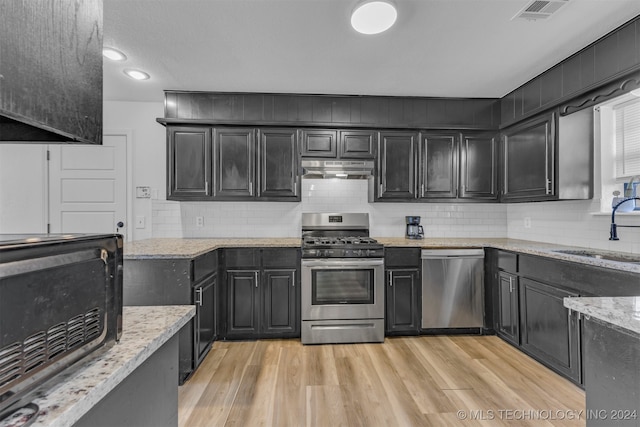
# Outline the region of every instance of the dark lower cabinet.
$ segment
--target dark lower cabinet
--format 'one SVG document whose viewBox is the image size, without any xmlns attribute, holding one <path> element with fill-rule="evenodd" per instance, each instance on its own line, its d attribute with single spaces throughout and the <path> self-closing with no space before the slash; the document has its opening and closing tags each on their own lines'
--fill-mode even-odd
<svg viewBox="0 0 640 427">
<path fill-rule="evenodd" d="M 259 334 L 259 299 L 258 282 L 259 270 L 226 270 L 227 280 L 228 304 L 227 306 L 228 317 L 226 337 L 230 338 L 236 335 L 245 337 Z"/>
<path fill-rule="evenodd" d="M 420 283 L 420 271 L 417 269 L 389 269 L 387 272 L 386 301 L 385 332 L 388 335 L 410 335 L 419 333 L 421 316 L 419 304 L 421 300 L 420 295 L 421 288 Z"/>
<path fill-rule="evenodd" d="M 287 334 L 294 335 L 299 328 L 299 316 L 297 316 L 296 291 L 296 270 L 265 270 L 262 275 L 263 282 L 262 325 L 261 334 L 274 334 L 278 335 Z"/>
<path fill-rule="evenodd" d="M 299 251 L 294 248 L 255 248 L 237 249 L 225 249 L 226 269 L 226 327 L 223 333 L 226 339 L 246 339 L 298 337 L 300 332 Z"/>
<path fill-rule="evenodd" d="M 498 276 L 498 307 L 497 334 L 504 339 L 516 345 L 520 344 L 519 314 L 518 281 L 518 276 L 504 271 L 499 271 Z"/>
<path fill-rule="evenodd" d="M 216 299 L 215 296 L 217 280 L 217 274 L 214 273 L 198 285 L 194 287 L 194 295 L 193 300 L 196 307 L 196 311 L 194 329 L 194 350 L 195 366 L 199 366 L 211 347 L 211 343 L 214 341 L 216 333 L 216 316 L 217 316 L 215 303 Z"/>
<path fill-rule="evenodd" d="M 196 316 L 179 331 L 178 372 L 178 380 L 181 385 L 198 366 L 209 350 L 212 343 L 218 336 L 217 309 L 218 301 L 218 249 L 193 258 L 171 259 L 125 259 L 123 267 L 123 305 L 133 306 L 168 305 L 184 304 L 196 306 Z"/>
<path fill-rule="evenodd" d="M 526 278 L 520 278 L 521 339 L 521 347 L 529 353 L 535 355 L 547 365 L 562 373 L 576 382 L 580 382 L 581 377 L 580 346 L 580 325 L 576 313 L 564 307 L 562 298 L 579 296 L 577 294 L 563 290 Z"/>
</svg>

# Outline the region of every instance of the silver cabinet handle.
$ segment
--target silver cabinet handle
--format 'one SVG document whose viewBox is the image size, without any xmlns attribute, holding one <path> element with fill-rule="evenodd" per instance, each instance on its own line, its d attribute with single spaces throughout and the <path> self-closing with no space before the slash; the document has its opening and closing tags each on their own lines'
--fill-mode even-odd
<svg viewBox="0 0 640 427">
<path fill-rule="evenodd" d="M 255 278 L 255 287 L 258 288 L 258 272 L 256 271 L 254 272 Z"/>
<path fill-rule="evenodd" d="M 389 274 L 389 286 L 392 287 L 393 285 L 393 271 L 390 271 Z"/>
<path fill-rule="evenodd" d="M 208 194 L 209 192 L 209 188 L 208 190 L 209 185 L 208 181 L 205 181 L 205 194 Z"/>
<path fill-rule="evenodd" d="M 547 179 L 546 180 L 545 187 L 545 191 L 547 195 L 550 195 L 551 193 L 551 180 Z"/>
<path fill-rule="evenodd" d="M 425 193 L 424 184 L 421 184 L 421 197 L 424 197 Z"/>
<path fill-rule="evenodd" d="M 382 197 L 383 193 L 383 185 L 381 182 L 379 185 L 379 197 Z"/>
<path fill-rule="evenodd" d="M 196 301 L 195 301 L 197 305 L 202 306 L 203 304 L 203 288 L 201 287 L 197 289 L 196 290 Z"/>
<path fill-rule="evenodd" d="M 510 293 L 514 292 L 513 291 L 513 288 L 512 277 L 509 277 L 509 279 Z"/>
<path fill-rule="evenodd" d="M 249 194 L 252 195 L 253 193 L 253 183 L 251 182 L 249 182 Z"/>
</svg>

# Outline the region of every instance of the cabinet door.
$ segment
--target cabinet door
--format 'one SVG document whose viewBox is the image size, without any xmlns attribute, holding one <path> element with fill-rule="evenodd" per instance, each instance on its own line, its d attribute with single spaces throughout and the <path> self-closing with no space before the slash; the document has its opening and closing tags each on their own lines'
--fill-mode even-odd
<svg viewBox="0 0 640 427">
<path fill-rule="evenodd" d="M 211 179 L 211 129 L 207 127 L 185 126 L 167 128 L 168 145 L 168 155 L 167 200 L 206 200 L 212 195 L 209 184 Z"/>
<path fill-rule="evenodd" d="M 460 174 L 459 197 L 477 199 L 496 200 L 498 195 L 497 186 L 497 176 L 498 172 L 497 161 L 497 138 L 493 135 L 464 135 L 460 147 Z"/>
<path fill-rule="evenodd" d="M 503 338 L 517 345 L 520 343 L 518 295 L 518 277 L 508 273 L 500 271 L 498 275 L 498 301 L 499 305 L 498 322 L 498 328 L 497 333 Z"/>
<path fill-rule="evenodd" d="M 311 129 L 302 131 L 302 157 L 324 157 L 335 158 L 337 155 L 337 132 L 334 130 Z"/>
<path fill-rule="evenodd" d="M 227 307 L 227 337 L 232 338 L 256 338 L 259 332 L 259 301 L 258 282 L 259 270 L 227 270 L 227 292 L 228 296 Z"/>
<path fill-rule="evenodd" d="M 380 132 L 378 136 L 378 162 L 376 174 L 376 199 L 416 199 L 416 176 L 417 146 L 418 134 L 411 132 L 392 132 Z"/>
<path fill-rule="evenodd" d="M 297 131 L 290 129 L 264 129 L 259 131 L 259 148 L 258 152 L 259 172 L 259 191 L 258 196 L 262 198 L 282 198 L 294 200 L 300 200 L 299 179 L 299 159 L 297 143 Z"/>
<path fill-rule="evenodd" d="M 417 334 L 419 330 L 421 309 L 420 311 L 420 278 L 419 271 L 415 269 L 406 270 L 392 269 L 387 271 L 386 304 L 385 328 L 388 335 L 396 335 Z"/>
<path fill-rule="evenodd" d="M 358 159 L 362 158 L 369 159 L 373 159 L 375 154 L 375 147 L 376 133 L 373 131 L 361 130 L 353 131 L 339 131 L 338 157 L 346 159 L 353 158 Z"/>
<path fill-rule="evenodd" d="M 253 198 L 256 194 L 255 181 L 255 130 L 244 128 L 214 128 L 213 149 L 214 189 L 213 198 L 219 200 L 228 200 Z"/>
<path fill-rule="evenodd" d="M 503 200 L 526 201 L 553 200 L 554 195 L 555 120 L 555 114 L 548 114 L 506 130 L 503 134 L 503 175 L 502 179 L 503 187 Z"/>
<path fill-rule="evenodd" d="M 262 303 L 263 314 L 262 318 L 263 324 L 261 330 L 264 335 L 293 336 L 299 334 L 300 322 L 297 307 L 297 297 L 296 270 L 264 270 L 262 284 L 261 282 L 263 302 Z"/>
<path fill-rule="evenodd" d="M 580 382 L 580 328 L 575 315 L 563 305 L 563 298 L 577 296 L 577 294 L 525 278 L 520 278 L 521 335 L 521 345 L 523 349 L 535 356 L 542 362 L 577 382 Z"/>
<path fill-rule="evenodd" d="M 216 331 L 215 316 L 215 286 L 218 275 L 214 274 L 208 278 L 194 288 L 194 303 L 196 307 L 195 325 L 194 332 L 194 351 L 195 367 L 199 366 L 202 360 L 207 354 L 214 339 Z"/>
<path fill-rule="evenodd" d="M 421 136 L 421 170 L 420 197 L 425 198 L 453 198 L 457 197 L 458 187 L 458 164 L 457 151 L 459 136 L 458 134 L 439 134 L 423 133 Z"/>
</svg>

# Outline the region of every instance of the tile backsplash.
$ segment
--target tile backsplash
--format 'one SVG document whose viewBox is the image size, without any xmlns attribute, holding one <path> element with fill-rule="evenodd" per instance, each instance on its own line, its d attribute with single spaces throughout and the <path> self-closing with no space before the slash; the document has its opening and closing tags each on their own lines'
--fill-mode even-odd
<svg viewBox="0 0 640 427">
<path fill-rule="evenodd" d="M 156 200 L 153 204 L 153 237 L 183 237 L 188 238 L 211 237 L 300 237 L 301 212 L 365 212 L 370 214 L 371 235 L 378 237 L 400 237 L 405 235 L 405 215 L 421 216 L 426 237 L 485 237 L 522 239 L 558 244 L 636 253 L 640 253 L 640 228 L 619 228 L 620 241 L 608 241 L 610 215 L 600 212 L 600 200 L 544 202 L 507 204 L 487 203 L 368 203 L 368 180 L 330 180 L 302 179 L 302 202 L 177 202 Z M 640 226 L 640 214 L 618 214 L 616 223 Z M 204 219 L 201 227 L 197 225 L 197 217 Z"/>
<path fill-rule="evenodd" d="M 426 237 L 507 237 L 507 206 L 498 204 L 470 203 L 368 203 L 368 180 L 312 179 L 302 179 L 302 202 L 192 202 L 154 201 L 152 214 L 153 237 L 183 237 L 187 238 L 210 237 L 300 237 L 301 212 L 365 212 L 370 214 L 371 235 L 381 237 L 402 237 L 405 232 L 405 215 L 421 216 Z M 202 225 L 197 225 L 197 217 L 202 217 Z"/>
</svg>

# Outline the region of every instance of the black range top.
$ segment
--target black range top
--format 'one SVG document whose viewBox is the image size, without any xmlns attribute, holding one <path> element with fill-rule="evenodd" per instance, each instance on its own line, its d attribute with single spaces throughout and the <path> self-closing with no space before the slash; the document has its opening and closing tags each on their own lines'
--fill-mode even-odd
<svg viewBox="0 0 640 427">
<path fill-rule="evenodd" d="M 382 244 L 368 235 L 368 216 L 364 214 L 303 214 L 302 251 L 302 258 L 382 258 L 384 254 L 384 248 Z"/>
</svg>

